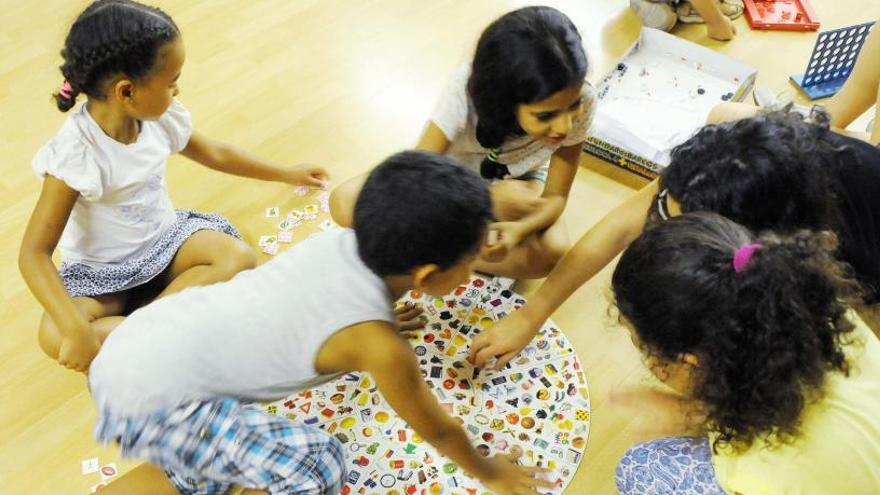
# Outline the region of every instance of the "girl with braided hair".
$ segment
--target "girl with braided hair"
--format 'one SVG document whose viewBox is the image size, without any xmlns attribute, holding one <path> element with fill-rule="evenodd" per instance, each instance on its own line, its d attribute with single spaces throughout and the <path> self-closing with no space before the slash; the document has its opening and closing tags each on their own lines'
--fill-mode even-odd
<svg viewBox="0 0 880 495">
<path fill-rule="evenodd" d="M 158 293 L 159 298 L 189 286 L 209 284 L 231 278 L 235 273 L 255 266 L 255 254 L 223 216 L 173 209 L 166 186 L 166 160 L 176 152 L 215 170 L 242 176 L 297 185 L 322 185 L 327 173 L 321 168 L 308 165 L 292 167 L 273 164 L 231 146 L 210 139 L 193 130 L 189 111 L 176 99 L 185 53 L 180 31 L 172 19 L 162 10 L 129 0 L 98 0 L 87 7 L 72 24 L 62 52 L 64 82 L 54 98 L 60 111 L 71 111 L 81 93 L 86 99 L 66 120 L 57 135 L 38 151 L 31 166 L 44 183 L 23 239 L 18 263 L 26 283 L 46 311 L 39 328 L 39 341 L 43 351 L 70 369 L 86 372 L 104 339 L 130 308 Z M 62 263 L 59 272 L 53 264 L 52 253 L 60 247 Z"/>
<path fill-rule="evenodd" d="M 845 267 L 835 259 L 836 236 L 827 231 L 798 231 L 784 237 L 767 232 L 756 236 L 744 227 L 715 213 L 687 213 L 650 227 L 624 251 L 611 280 L 620 319 L 651 372 L 668 386 L 670 390 L 632 394 L 641 409 L 654 412 L 651 436 L 662 436 L 630 448 L 617 467 L 617 483 L 620 494 L 700 494 L 704 495 L 826 493 L 868 494 L 880 492 L 880 342 L 849 307 L 860 289 Z"/>
</svg>

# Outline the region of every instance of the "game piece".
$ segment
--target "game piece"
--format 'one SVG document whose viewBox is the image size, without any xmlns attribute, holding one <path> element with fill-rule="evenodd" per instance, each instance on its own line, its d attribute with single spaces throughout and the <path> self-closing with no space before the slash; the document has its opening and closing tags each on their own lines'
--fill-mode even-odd
<svg viewBox="0 0 880 495">
<path fill-rule="evenodd" d="M 584 145 L 584 151 L 612 164 L 649 178 L 655 177 L 669 162 L 672 148 L 688 139 L 696 130 L 703 126 L 710 111 L 721 101 L 742 101 L 753 85 L 757 74 L 756 69 L 707 48 L 654 29 L 643 28 L 639 39 L 596 87 L 597 99 L 591 133 Z"/>
<path fill-rule="evenodd" d="M 812 100 L 832 96 L 841 88 L 850 74 L 860 51 L 874 23 L 873 22 L 856 25 L 819 33 L 817 40 L 804 73 L 792 75 L 790 79 L 797 86 Z"/>
<path fill-rule="evenodd" d="M 259 247 L 265 247 L 268 245 L 273 244 L 278 241 L 277 240 L 277 236 L 271 235 L 262 235 L 264 236 L 260 236 L 258 243 Z"/>
<path fill-rule="evenodd" d="M 116 467 L 115 463 L 109 463 L 100 467 L 100 472 L 102 479 L 102 481 L 106 482 L 111 479 L 118 475 L 118 471 Z"/>
<path fill-rule="evenodd" d="M 279 216 L 279 208 L 275 207 L 270 207 L 265 210 L 265 216 L 268 218 L 274 218 Z"/>
<path fill-rule="evenodd" d="M 82 460 L 82 474 L 86 475 L 100 471 L 99 470 L 99 462 L 98 458 L 92 458 L 90 459 Z"/>
<path fill-rule="evenodd" d="M 280 243 L 291 243 L 293 239 L 293 233 L 290 231 L 282 231 L 278 233 L 277 238 L 277 242 Z"/>
<path fill-rule="evenodd" d="M 328 219 L 323 222 L 319 225 L 320 230 L 325 231 L 338 229 L 341 228 L 330 219 Z"/>
<path fill-rule="evenodd" d="M 305 196 L 310 192 L 310 188 L 309 186 L 301 185 L 302 186 L 297 186 L 294 190 L 294 194 L 297 196 L 301 197 Z"/>
<path fill-rule="evenodd" d="M 418 291 L 411 291 L 401 302 L 422 305 L 427 328 L 412 333 L 409 340 L 419 361 L 426 384 L 432 389 L 444 409 L 461 422 L 476 448 L 486 455 L 505 453 L 521 455 L 521 463 L 551 468 L 548 479 L 555 484 L 554 488 L 541 490 L 542 494 L 560 494 L 573 477 L 583 457 L 589 432 L 590 402 L 586 379 L 579 361 L 567 338 L 549 321 L 521 354 L 500 371 L 476 370 L 466 359 L 471 340 L 483 329 L 492 325 L 500 315 L 508 313 L 525 304 L 525 299 L 511 290 L 501 288 L 488 279 L 476 276 L 448 296 L 434 299 Z M 442 456 L 409 428 L 385 402 L 370 375 L 355 372 L 346 374 L 335 381 L 262 406 L 267 411 L 307 424 L 315 425 L 336 437 L 346 448 L 348 474 L 344 494 L 392 493 L 416 495 L 438 493 L 457 495 L 486 493 L 484 487 Z"/>
<path fill-rule="evenodd" d="M 271 255 L 276 255 L 279 249 L 279 245 L 276 243 L 271 243 L 264 246 L 263 247 L 263 253 Z"/>
<path fill-rule="evenodd" d="M 820 25 L 817 15 L 807 0 L 744 0 L 745 15 L 751 29 L 770 30 L 810 31 L 819 29 Z"/>
</svg>

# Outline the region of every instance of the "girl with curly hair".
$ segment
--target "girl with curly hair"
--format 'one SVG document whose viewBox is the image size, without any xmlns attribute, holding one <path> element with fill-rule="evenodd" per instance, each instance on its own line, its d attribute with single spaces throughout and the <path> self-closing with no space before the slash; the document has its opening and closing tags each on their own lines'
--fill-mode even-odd
<svg viewBox="0 0 880 495">
<path fill-rule="evenodd" d="M 526 305 L 477 337 L 471 348 L 471 359 L 481 367 L 493 356 L 499 357 L 496 366 L 502 367 L 527 344 L 544 322 L 572 293 L 614 259 L 650 223 L 673 217 L 684 212 L 709 211 L 719 213 L 755 231 L 770 230 L 787 233 L 803 229 L 833 231 L 839 239 L 838 259 L 850 265 L 855 277 L 864 287 L 864 297 L 856 309 L 876 327 L 875 315 L 880 296 L 880 193 L 880 150 L 866 142 L 829 131 L 827 114 L 818 111 L 808 123 L 798 114 L 784 110 L 759 115 L 739 121 L 708 125 L 673 150 L 670 164 L 658 180 L 646 186 L 608 214 L 573 246 Z"/>
<path fill-rule="evenodd" d="M 858 292 L 858 284 L 846 277 L 846 268 L 833 258 L 836 239 L 832 233 L 800 231 L 785 238 L 767 233 L 759 236 L 715 213 L 689 213 L 649 228 L 626 249 L 614 273 L 612 285 L 619 315 L 652 372 L 676 392 L 670 401 L 684 426 L 675 436 L 642 443 L 630 449 L 617 466 L 617 482 L 620 494 L 671 493 L 734 494 L 805 493 L 878 493 L 880 485 L 880 342 L 846 306 Z"/>
</svg>

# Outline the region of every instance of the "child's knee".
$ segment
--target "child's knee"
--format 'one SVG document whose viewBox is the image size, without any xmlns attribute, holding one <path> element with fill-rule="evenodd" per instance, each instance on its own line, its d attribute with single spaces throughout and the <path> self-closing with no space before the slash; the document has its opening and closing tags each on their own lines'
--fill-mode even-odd
<svg viewBox="0 0 880 495">
<path fill-rule="evenodd" d="M 640 19 L 645 27 L 653 28 L 668 32 L 676 25 L 678 18 L 676 11 L 668 2 L 660 2 L 648 0 L 630 0 L 630 7 Z"/>
<path fill-rule="evenodd" d="M 62 336 L 60 330 L 52 319 L 48 313 L 44 313 L 39 324 L 38 333 L 38 341 L 41 348 L 46 355 L 51 358 L 57 360 L 58 358 Z"/>
<path fill-rule="evenodd" d="M 253 249 L 244 242 L 236 242 L 233 247 L 226 252 L 222 263 L 220 263 L 220 267 L 225 273 L 226 279 L 231 278 L 239 272 L 255 268 L 257 265 L 257 256 Z"/>
<path fill-rule="evenodd" d="M 332 191 L 329 200 L 330 215 L 334 222 L 343 227 L 353 227 L 353 215 L 357 191 L 347 182 Z"/>
<path fill-rule="evenodd" d="M 556 266 L 568 250 L 570 246 L 568 242 L 562 239 L 554 239 L 548 242 L 545 238 L 538 255 L 533 258 L 532 264 L 538 278 L 546 277 Z"/>
</svg>

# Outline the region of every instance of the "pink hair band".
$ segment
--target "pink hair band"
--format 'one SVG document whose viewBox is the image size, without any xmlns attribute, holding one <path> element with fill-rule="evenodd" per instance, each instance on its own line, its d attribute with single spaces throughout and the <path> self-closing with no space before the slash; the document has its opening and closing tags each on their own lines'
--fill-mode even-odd
<svg viewBox="0 0 880 495">
<path fill-rule="evenodd" d="M 73 93 L 73 88 L 69 81 L 65 80 L 61 86 L 59 93 L 63 98 L 70 99 Z"/>
<path fill-rule="evenodd" d="M 749 264 L 755 252 L 761 249 L 762 245 L 758 243 L 754 243 L 741 246 L 736 251 L 733 258 L 733 267 L 735 272 L 738 273 L 742 272 Z"/>
</svg>

